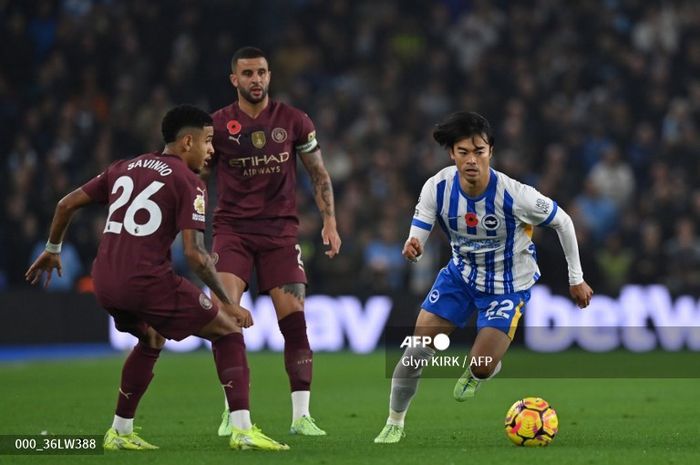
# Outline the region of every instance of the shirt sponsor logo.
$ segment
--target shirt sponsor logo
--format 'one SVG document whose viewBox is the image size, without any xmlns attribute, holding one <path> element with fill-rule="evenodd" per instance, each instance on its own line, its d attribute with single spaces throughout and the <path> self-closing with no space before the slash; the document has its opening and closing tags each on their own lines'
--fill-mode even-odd
<svg viewBox="0 0 700 465">
<path fill-rule="evenodd" d="M 281 173 L 281 165 L 289 160 L 290 156 L 288 152 L 282 152 L 275 155 L 275 154 L 251 156 L 238 158 L 231 158 L 228 163 L 230 167 L 242 169 L 242 175 L 248 177 L 260 174 L 266 174 Z"/>
<path fill-rule="evenodd" d="M 489 214 L 484 217 L 482 222 L 484 226 L 487 230 L 495 230 L 499 227 L 500 223 L 499 219 L 493 214 Z"/>
<path fill-rule="evenodd" d="M 288 135 L 286 130 L 282 128 L 276 127 L 278 128 L 274 128 L 271 134 L 273 140 L 278 143 L 282 143 L 287 140 Z"/>
<path fill-rule="evenodd" d="M 256 131 L 251 134 L 251 138 L 253 146 L 256 148 L 260 149 L 264 147 L 266 143 L 266 139 L 265 132 L 263 131 Z"/>
<path fill-rule="evenodd" d="M 460 250 L 458 251 L 461 253 L 475 252 L 481 250 L 494 250 L 498 249 L 501 245 L 501 241 L 497 238 L 491 239 L 471 239 L 464 237 L 458 237 L 455 241 Z"/>
<path fill-rule="evenodd" d="M 229 161 L 229 166 L 233 167 L 244 168 L 263 165 L 284 163 L 289 160 L 290 157 L 288 152 L 282 152 L 277 154 L 261 155 L 252 156 L 236 158 L 231 158 Z"/>
</svg>

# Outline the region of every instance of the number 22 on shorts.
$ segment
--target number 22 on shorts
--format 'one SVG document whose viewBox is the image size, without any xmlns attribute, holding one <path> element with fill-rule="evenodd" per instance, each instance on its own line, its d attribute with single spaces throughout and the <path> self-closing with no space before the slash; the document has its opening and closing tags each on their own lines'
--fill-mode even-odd
<svg viewBox="0 0 700 465">
<path fill-rule="evenodd" d="M 514 309 L 514 304 L 512 300 L 506 300 L 500 301 L 493 300 L 495 301 L 490 302 L 489 306 L 486 311 L 486 315 L 489 321 L 496 318 L 509 319 L 510 317 L 510 311 Z"/>
</svg>

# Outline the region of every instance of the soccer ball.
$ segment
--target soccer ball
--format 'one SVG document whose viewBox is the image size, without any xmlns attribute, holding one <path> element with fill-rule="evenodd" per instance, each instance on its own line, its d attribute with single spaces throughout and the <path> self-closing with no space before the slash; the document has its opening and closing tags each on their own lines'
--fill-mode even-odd
<svg viewBox="0 0 700 465">
<path fill-rule="evenodd" d="M 558 430 L 558 418 L 555 410 L 544 399 L 537 397 L 527 397 L 515 402 L 508 411 L 505 420 L 505 431 L 508 438 L 516 445 L 530 447 L 546 446 L 551 443 Z"/>
</svg>

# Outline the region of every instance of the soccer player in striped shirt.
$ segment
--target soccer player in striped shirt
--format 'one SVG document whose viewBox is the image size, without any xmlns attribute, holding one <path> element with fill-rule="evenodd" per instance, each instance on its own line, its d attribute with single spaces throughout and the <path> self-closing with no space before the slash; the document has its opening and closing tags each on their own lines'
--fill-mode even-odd
<svg viewBox="0 0 700 465">
<path fill-rule="evenodd" d="M 540 277 L 534 246 L 531 240 L 533 225 L 551 227 L 556 231 L 567 261 L 571 296 L 579 307 L 584 308 L 589 304 L 593 292 L 583 278 L 573 222 L 567 213 L 553 201 L 530 186 L 521 183 L 489 167 L 493 153 L 494 139 L 489 122 L 481 115 L 471 112 L 457 112 L 447 117 L 433 132 L 434 140 L 446 149 L 455 165 L 443 169 L 424 183 L 403 252 L 407 260 L 415 262 L 420 258 L 425 243 L 436 222 L 448 237 L 453 257 L 439 273 L 432 288 L 423 302 L 416 323 L 414 335 L 434 337 L 440 333 L 449 334 L 457 327 L 464 327 L 473 313 L 477 311 L 477 335 L 469 355 L 469 360 L 492 360 L 488 363 L 471 365 L 457 382 L 453 393 L 456 400 L 463 401 L 474 396 L 480 384 L 500 372 L 501 361 L 511 342 L 519 320 L 530 297 L 530 289 Z M 374 443 L 397 443 L 404 435 L 404 419 L 422 373 L 421 361 L 428 361 L 435 354 L 435 347 L 408 347 L 402 356 L 414 363 L 397 364 L 392 379 L 389 416 L 385 426 Z"/>
</svg>

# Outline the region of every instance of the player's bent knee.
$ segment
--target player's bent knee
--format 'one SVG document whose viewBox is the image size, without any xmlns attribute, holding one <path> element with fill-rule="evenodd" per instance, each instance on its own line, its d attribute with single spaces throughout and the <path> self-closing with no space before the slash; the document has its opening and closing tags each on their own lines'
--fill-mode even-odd
<svg viewBox="0 0 700 465">
<path fill-rule="evenodd" d="M 143 333 L 143 335 L 139 337 L 140 343 L 144 344 L 153 349 L 157 349 L 158 350 L 162 349 L 167 339 L 160 334 L 153 328 L 149 326 Z"/>
<path fill-rule="evenodd" d="M 304 284 L 300 283 L 292 283 L 283 285 L 272 290 L 270 293 L 278 318 L 281 319 L 295 312 L 302 312 L 304 309 L 304 304 L 306 288 Z"/>
</svg>

